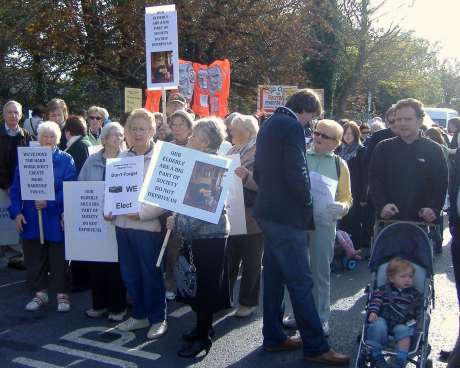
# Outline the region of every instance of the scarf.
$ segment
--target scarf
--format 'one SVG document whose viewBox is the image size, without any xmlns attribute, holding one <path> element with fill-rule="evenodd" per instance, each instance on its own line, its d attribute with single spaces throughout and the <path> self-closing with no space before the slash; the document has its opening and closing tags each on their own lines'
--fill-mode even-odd
<svg viewBox="0 0 460 368">
<path fill-rule="evenodd" d="M 339 153 L 339 156 L 347 162 L 357 156 L 358 149 L 362 146 L 358 143 L 347 144 L 343 143 L 341 149 Z"/>
</svg>

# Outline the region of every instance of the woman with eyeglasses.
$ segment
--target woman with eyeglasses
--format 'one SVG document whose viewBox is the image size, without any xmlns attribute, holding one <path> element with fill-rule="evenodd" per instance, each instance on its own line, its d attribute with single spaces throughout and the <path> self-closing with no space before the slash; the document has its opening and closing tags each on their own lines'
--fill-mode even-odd
<svg viewBox="0 0 460 368">
<path fill-rule="evenodd" d="M 100 137 L 103 124 L 104 120 L 108 119 L 108 114 L 106 117 L 106 110 L 98 106 L 92 106 L 88 109 L 87 116 L 87 121 L 89 129 L 88 132 L 88 138 L 92 145 L 101 145 L 101 137 Z"/>
<path fill-rule="evenodd" d="M 334 200 L 323 211 L 315 210 L 315 193 L 313 189 L 313 203 L 315 230 L 309 232 L 309 257 L 314 287 L 313 292 L 315 302 L 325 335 L 329 336 L 330 296 L 330 265 L 333 259 L 337 220 L 341 218 L 347 214 L 352 204 L 349 170 L 346 161 L 333 153 L 342 141 L 343 129 L 335 120 L 320 120 L 317 124 L 313 133 L 313 142 L 311 148 L 307 150 L 307 158 L 308 168 L 311 176 L 318 174 L 324 177 L 338 182 Z"/>
</svg>

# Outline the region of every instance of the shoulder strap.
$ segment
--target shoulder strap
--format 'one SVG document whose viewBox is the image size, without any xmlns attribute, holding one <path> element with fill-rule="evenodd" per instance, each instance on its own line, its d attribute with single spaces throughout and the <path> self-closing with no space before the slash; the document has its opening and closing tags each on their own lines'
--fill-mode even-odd
<svg viewBox="0 0 460 368">
<path fill-rule="evenodd" d="M 340 179 L 341 167 L 340 156 L 339 156 L 335 154 L 334 155 L 335 164 L 336 168 L 337 177 L 338 181 Z"/>
</svg>

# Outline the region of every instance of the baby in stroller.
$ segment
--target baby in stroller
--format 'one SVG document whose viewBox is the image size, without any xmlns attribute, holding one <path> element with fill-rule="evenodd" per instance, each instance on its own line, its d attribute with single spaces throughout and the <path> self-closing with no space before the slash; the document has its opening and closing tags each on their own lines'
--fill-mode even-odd
<svg viewBox="0 0 460 368">
<path fill-rule="evenodd" d="M 366 342 L 371 348 L 371 361 L 374 367 L 379 368 L 388 368 L 389 366 L 382 355 L 381 349 L 387 345 L 389 334 L 392 333 L 397 346 L 397 353 L 395 363 L 392 367 L 398 368 L 406 365 L 408 354 L 411 344 L 411 336 L 415 335 L 416 329 L 417 319 L 423 311 L 423 296 L 417 289 L 413 287 L 413 281 L 415 269 L 412 263 L 400 257 L 395 257 L 390 260 L 387 270 L 388 282 L 384 285 L 378 288 L 372 293 L 368 307 L 368 313 L 367 318 L 369 323 L 366 335 L 367 337 Z"/>
</svg>

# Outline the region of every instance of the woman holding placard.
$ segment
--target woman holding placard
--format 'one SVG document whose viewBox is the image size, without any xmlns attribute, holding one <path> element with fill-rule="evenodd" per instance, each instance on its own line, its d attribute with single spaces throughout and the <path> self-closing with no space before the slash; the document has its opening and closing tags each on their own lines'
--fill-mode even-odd
<svg viewBox="0 0 460 368">
<path fill-rule="evenodd" d="M 228 254 L 230 277 L 232 288 L 236 281 L 240 267 L 240 262 L 242 269 L 242 277 L 239 292 L 239 303 L 240 305 L 235 314 L 236 317 L 246 317 L 252 314 L 255 310 L 259 301 L 260 282 L 261 272 L 261 263 L 263 248 L 263 240 L 261 230 L 252 214 L 252 210 L 255 203 L 255 198 L 257 194 L 257 185 L 253 177 L 253 169 L 254 165 L 257 133 L 259 128 L 257 120 L 252 116 L 234 113 L 231 127 L 232 139 L 234 145 L 227 154 L 240 154 L 241 166 L 235 170 L 235 174 L 242 179 L 245 209 L 247 234 L 230 236 L 228 242 Z"/>
<path fill-rule="evenodd" d="M 183 245 L 189 250 L 185 254 L 196 268 L 197 285 L 196 296 L 190 299 L 189 303 L 196 314 L 196 327 L 189 333 L 183 335 L 184 340 L 188 341 L 187 345 L 177 353 L 182 357 L 195 357 L 203 351 L 209 352 L 212 345 L 211 337 L 214 333 L 212 328 L 213 314 L 219 310 L 229 306 L 229 292 L 224 272 L 225 264 L 226 245 L 229 232 L 229 222 L 224 208 L 218 223 L 214 224 L 184 215 L 169 216 L 167 220 L 167 228 L 171 230 L 175 229 L 180 235 L 183 240 Z M 188 147 L 207 153 L 215 154 L 226 136 L 225 127 L 221 119 L 217 118 L 205 118 L 196 122 L 189 141 Z"/>
<path fill-rule="evenodd" d="M 92 294 L 92 308 L 86 311 L 86 315 L 91 318 L 95 318 L 100 317 L 108 313 L 108 318 L 110 321 L 121 322 L 126 314 L 126 290 L 121 277 L 120 268 L 119 263 L 105 262 L 91 262 L 89 267 L 90 283 Z M 80 181 L 104 181 L 105 177 L 106 159 L 114 158 L 118 157 L 122 150 L 124 135 L 124 128 L 118 123 L 114 122 L 108 124 L 101 129 L 100 137 L 103 149 L 92 155 L 85 162 L 80 172 L 78 179 Z"/>
<path fill-rule="evenodd" d="M 22 238 L 24 254 L 24 260 L 27 272 L 26 277 L 29 286 L 36 295 L 24 308 L 28 311 L 37 311 L 48 303 L 48 287 L 52 285 L 57 292 L 57 312 L 66 312 L 70 311 L 70 300 L 68 294 L 70 286 L 70 277 L 68 265 L 65 259 L 64 234 L 61 222 L 63 213 L 63 182 L 76 180 L 76 171 L 73 159 L 70 155 L 58 149 L 57 145 L 61 136 L 61 131 L 58 125 L 50 121 L 41 123 L 38 129 L 38 140 L 41 147 L 46 147 L 52 150 L 55 196 L 55 201 L 39 201 L 21 200 L 21 190 L 19 168 L 16 169 L 14 180 L 10 192 L 11 197 L 10 216 L 16 221 L 16 228 Z M 42 212 L 43 220 L 44 244 L 40 244 L 38 211 Z"/>
<path fill-rule="evenodd" d="M 167 332 L 165 289 L 162 270 L 155 266 L 161 247 L 161 228 L 159 217 L 165 210 L 146 204 L 140 204 L 140 209 L 138 213 L 116 216 L 114 220 L 119 253 L 120 267 L 123 281 L 133 302 L 132 317 L 117 326 L 120 331 L 131 331 L 150 327 L 146 338 L 153 339 L 159 338 Z M 147 171 L 153 152 L 153 138 L 156 130 L 154 115 L 143 108 L 132 111 L 127 120 L 125 127 L 129 134 L 131 146 L 130 150 L 121 153 L 118 157 L 144 156 L 144 177 Z"/>
</svg>

